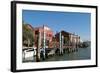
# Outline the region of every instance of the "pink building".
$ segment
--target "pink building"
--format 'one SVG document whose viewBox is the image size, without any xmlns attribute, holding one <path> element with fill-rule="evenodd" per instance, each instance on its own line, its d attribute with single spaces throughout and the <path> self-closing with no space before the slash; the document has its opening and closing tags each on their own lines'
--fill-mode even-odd
<svg viewBox="0 0 100 73">
<path fill-rule="evenodd" d="M 37 44 L 37 39 L 39 38 L 36 38 L 40 35 L 38 34 L 42 35 L 40 36 L 41 40 L 41 47 L 43 47 L 44 33 L 45 31 L 45 35 L 46 39 L 45 38 L 46 42 L 46 46 L 50 46 L 48 45 L 52 42 L 53 36 L 53 31 L 47 26 L 43 26 L 45 25 L 38 27 L 32 27 L 31 25 L 27 25 L 27 27 L 33 31 L 34 41 L 34 46 L 36 47 L 38 43 Z"/>
<path fill-rule="evenodd" d="M 44 33 L 45 31 L 46 43 L 47 48 L 48 47 L 50 42 L 52 42 L 53 36 L 53 32 L 49 27 L 45 26 L 40 26 L 42 27 L 35 27 L 33 32 L 34 34 L 36 44 L 35 42 L 36 46 L 37 44 L 36 39 L 37 41 L 37 35 L 38 37 L 40 33 L 41 37 L 40 35 L 41 41 L 40 40 L 41 43 L 41 47 L 43 47 L 43 45 Z"/>
</svg>

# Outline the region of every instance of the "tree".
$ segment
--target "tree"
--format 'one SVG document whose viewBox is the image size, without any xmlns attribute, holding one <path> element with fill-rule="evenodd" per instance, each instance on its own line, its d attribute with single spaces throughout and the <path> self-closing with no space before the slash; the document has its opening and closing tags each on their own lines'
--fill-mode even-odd
<svg viewBox="0 0 100 73">
<path fill-rule="evenodd" d="M 28 29 L 28 24 L 23 24 L 23 45 L 29 47 L 33 45 L 34 39 L 33 34 L 33 30 L 29 28 Z"/>
</svg>

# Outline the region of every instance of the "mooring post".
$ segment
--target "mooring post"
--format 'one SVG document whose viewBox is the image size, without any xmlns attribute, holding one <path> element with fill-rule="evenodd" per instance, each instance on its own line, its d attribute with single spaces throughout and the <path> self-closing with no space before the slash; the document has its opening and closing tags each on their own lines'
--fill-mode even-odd
<svg viewBox="0 0 100 73">
<path fill-rule="evenodd" d="M 46 38 L 44 25 L 43 26 L 43 31 L 44 29 L 43 36 L 43 45 L 44 43 L 43 48 L 43 52 L 44 58 L 42 59 L 45 59 L 45 53 L 46 43 L 45 45 L 46 41 Z"/>
<path fill-rule="evenodd" d="M 38 58 L 40 61 L 40 54 L 41 42 L 41 32 L 39 32 L 38 44 Z"/>
<path fill-rule="evenodd" d="M 61 54 L 61 48 L 62 50 L 61 45 L 61 31 L 59 36 L 60 46 L 60 56 Z"/>
<path fill-rule="evenodd" d="M 38 44 L 38 40 L 39 36 L 37 35 L 36 48 L 37 46 L 36 51 L 36 62 L 39 62 L 38 53 L 38 47 L 39 49 Z"/>
<path fill-rule="evenodd" d="M 61 46 L 62 50 L 61 48 L 62 51 L 62 55 L 63 53 L 63 49 L 65 48 L 63 48 L 64 36 L 62 34 L 62 40 L 61 38 L 62 43 L 60 44 L 62 44 Z"/>
</svg>

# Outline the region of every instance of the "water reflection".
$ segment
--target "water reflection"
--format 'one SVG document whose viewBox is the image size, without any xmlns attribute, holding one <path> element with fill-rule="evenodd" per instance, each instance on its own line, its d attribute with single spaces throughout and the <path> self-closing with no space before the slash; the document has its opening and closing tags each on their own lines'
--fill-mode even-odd
<svg viewBox="0 0 100 73">
<path fill-rule="evenodd" d="M 69 52 L 68 54 L 68 52 L 63 54 L 63 55 L 60 56 L 56 54 L 45 59 L 46 60 L 42 60 L 39 62 L 43 62 L 56 61 L 61 61 L 74 60 L 82 60 L 91 59 L 91 48 L 89 47 L 87 48 L 79 48 L 75 51 Z M 25 58 L 27 59 L 23 62 L 27 62 L 25 63 L 30 62 L 35 62 L 33 59 L 33 57 L 28 57 L 30 58 Z"/>
<path fill-rule="evenodd" d="M 89 48 L 79 48 L 78 51 L 73 52 L 69 53 L 66 54 L 66 52 L 63 56 L 59 56 L 55 55 L 55 56 L 45 60 L 48 61 L 58 61 L 71 60 L 78 60 L 91 59 L 91 49 Z"/>
</svg>

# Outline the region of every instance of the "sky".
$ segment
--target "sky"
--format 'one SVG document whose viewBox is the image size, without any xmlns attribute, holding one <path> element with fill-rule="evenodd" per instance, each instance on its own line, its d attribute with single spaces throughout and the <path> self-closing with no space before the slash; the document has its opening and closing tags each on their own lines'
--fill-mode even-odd
<svg viewBox="0 0 100 73">
<path fill-rule="evenodd" d="M 44 11 L 28 10 L 23 10 L 22 13 L 22 20 L 26 23 L 32 25 L 34 27 L 42 26 L 45 25 L 52 29 L 54 33 L 59 32 L 62 30 L 67 31 L 65 32 L 75 33 L 75 34 L 80 36 L 80 37 L 83 41 L 92 39 L 90 37 L 91 33 L 90 29 L 91 31 L 91 15 L 90 13 L 70 12 L 64 12 L 48 11 Z"/>
</svg>

